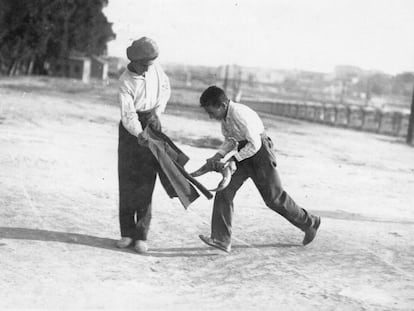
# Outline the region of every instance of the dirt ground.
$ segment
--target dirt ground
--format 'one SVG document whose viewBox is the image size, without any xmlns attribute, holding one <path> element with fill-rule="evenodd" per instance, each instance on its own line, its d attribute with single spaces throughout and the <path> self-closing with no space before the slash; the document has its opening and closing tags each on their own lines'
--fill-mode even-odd
<svg viewBox="0 0 414 311">
<path fill-rule="evenodd" d="M 414 310 L 414 149 L 396 138 L 335 128 L 276 117 L 263 116 L 269 136 L 274 139 L 278 160 L 278 166 L 285 188 L 300 205 L 322 217 L 320 232 L 313 243 L 305 247 L 301 246 L 303 234 L 265 206 L 251 181 L 245 184 L 236 197 L 232 253 L 228 254 L 209 248 L 198 239 L 198 234 L 209 234 L 212 202 L 202 196 L 185 211 L 176 198 L 171 201 L 158 183 L 154 195 L 154 214 L 149 239 L 149 255 L 138 255 L 133 250 L 117 250 L 113 245 L 119 236 L 117 174 L 117 128 L 119 113 L 113 93 L 102 88 L 69 88 L 70 81 L 58 82 L 43 78 L 0 79 L 0 309 L 75 310 L 79 309 L 142 310 Z M 163 121 L 166 131 L 191 158 L 186 168 L 190 171 L 203 163 L 220 141 L 219 124 L 209 120 L 195 108 L 169 107 Z M 207 186 L 216 185 L 219 175 L 211 174 L 200 179 Z"/>
</svg>

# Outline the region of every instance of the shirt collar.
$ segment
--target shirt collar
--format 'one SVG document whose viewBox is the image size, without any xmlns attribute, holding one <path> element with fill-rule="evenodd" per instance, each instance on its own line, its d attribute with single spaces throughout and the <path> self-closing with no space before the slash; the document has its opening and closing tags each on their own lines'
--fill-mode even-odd
<svg viewBox="0 0 414 311">
<path fill-rule="evenodd" d="M 227 107 L 226 117 L 225 115 L 224 120 L 225 121 L 227 121 L 233 110 L 233 103 L 230 99 Z"/>
<path fill-rule="evenodd" d="M 151 68 L 155 65 L 153 64 L 151 65 L 150 65 L 147 71 L 141 75 L 139 75 L 136 73 L 132 71 L 127 67 L 127 70 L 132 77 L 136 79 L 140 79 L 145 80 L 148 75 L 150 70 L 154 70 Z"/>
<path fill-rule="evenodd" d="M 128 69 L 127 68 L 128 73 L 132 78 L 137 79 L 145 80 L 145 74 L 143 75 L 139 75 L 136 73 Z"/>
</svg>

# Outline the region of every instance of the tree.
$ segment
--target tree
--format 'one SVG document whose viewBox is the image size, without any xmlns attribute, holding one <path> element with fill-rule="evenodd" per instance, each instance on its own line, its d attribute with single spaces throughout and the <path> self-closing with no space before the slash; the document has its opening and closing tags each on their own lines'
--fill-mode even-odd
<svg viewBox="0 0 414 311">
<path fill-rule="evenodd" d="M 41 74 L 45 62 L 66 58 L 70 53 L 77 52 L 88 55 L 102 55 L 106 53 L 107 42 L 115 38 L 112 28 L 112 24 L 108 22 L 102 11 L 107 4 L 108 0 L 39 0 L 35 1 L 27 0 L 1 0 L 0 5 L 0 70 L 5 71 L 11 76 L 22 70 L 29 74 L 33 70 Z"/>
<path fill-rule="evenodd" d="M 90 55 L 100 55 L 106 53 L 107 45 L 106 45 L 109 40 L 113 39 L 115 35 L 112 30 L 112 24 L 109 23 L 106 17 L 102 12 L 102 10 L 106 1 L 98 0 L 88 0 L 87 5 L 82 6 L 78 5 L 70 22 L 70 42 L 73 49 L 84 52 Z M 77 27 L 78 24 L 86 25 L 83 28 Z M 86 1 L 80 1 L 80 3 L 84 3 Z"/>
<path fill-rule="evenodd" d="M 377 96 L 381 96 L 385 94 L 390 94 L 391 92 L 391 77 L 388 75 L 383 74 L 379 73 L 375 73 L 369 78 L 371 87 L 371 92 Z"/>
<path fill-rule="evenodd" d="M 414 73 L 410 72 L 405 72 L 396 75 L 393 80 L 392 88 L 393 94 L 405 96 L 407 96 L 407 97 L 411 95 L 412 87 L 414 84 Z"/>
</svg>

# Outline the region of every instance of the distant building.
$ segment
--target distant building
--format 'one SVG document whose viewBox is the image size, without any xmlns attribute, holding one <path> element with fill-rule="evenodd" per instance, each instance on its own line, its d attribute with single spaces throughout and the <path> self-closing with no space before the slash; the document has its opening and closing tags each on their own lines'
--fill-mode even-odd
<svg viewBox="0 0 414 311">
<path fill-rule="evenodd" d="M 108 64 L 105 60 L 101 58 L 96 56 L 92 56 L 91 59 L 91 77 L 103 80 L 106 80 L 108 77 Z"/>
<path fill-rule="evenodd" d="M 360 78 L 363 74 L 363 70 L 360 68 L 355 66 L 345 65 L 338 65 L 337 67 L 336 65 L 334 70 L 336 78 L 342 79 L 347 78 L 345 79 L 350 79 L 356 77 Z"/>
<path fill-rule="evenodd" d="M 91 59 L 86 57 L 71 56 L 66 59 L 59 60 L 52 63 L 50 67 L 50 71 L 51 75 L 61 77 L 65 77 L 69 78 L 78 79 L 86 83 L 90 82 L 91 68 Z"/>
<path fill-rule="evenodd" d="M 269 78 L 270 82 L 279 84 L 284 82 L 286 78 L 286 73 L 280 70 L 275 70 L 269 73 Z"/>
<path fill-rule="evenodd" d="M 284 70 L 280 70 L 270 69 L 258 67 L 247 67 L 236 65 L 229 65 L 227 66 L 222 66 L 218 67 L 217 75 L 219 79 L 224 79 L 227 74 L 227 79 L 234 80 L 240 80 L 244 82 L 251 83 L 258 83 L 279 84 L 284 82 L 287 76 L 288 72 Z"/>
</svg>

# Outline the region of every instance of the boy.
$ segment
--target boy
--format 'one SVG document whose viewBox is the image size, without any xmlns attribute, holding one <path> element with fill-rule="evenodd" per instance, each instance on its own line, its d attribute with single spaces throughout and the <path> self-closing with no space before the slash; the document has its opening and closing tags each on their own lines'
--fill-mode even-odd
<svg viewBox="0 0 414 311">
<path fill-rule="evenodd" d="M 230 252 L 231 244 L 233 205 L 234 196 L 246 179 L 251 177 L 267 206 L 282 216 L 305 233 L 303 245 L 309 244 L 315 237 L 320 224 L 320 217 L 312 215 L 302 208 L 298 206 L 282 187 L 279 175 L 276 169 L 276 160 L 272 149 L 273 145 L 271 140 L 265 133 L 263 124 L 258 114 L 247 106 L 230 101 L 222 89 L 213 85 L 204 91 L 200 98 L 200 104 L 212 119 L 221 121 L 222 132 L 225 138 L 224 142 L 215 155 L 207 160 L 211 167 L 219 171 L 222 167 L 221 158 L 236 147 L 233 142 L 238 141 L 237 152 L 234 157 L 237 164 L 237 169 L 232 177 L 230 184 L 224 189 L 216 193 L 213 209 L 210 237 L 199 235 L 200 239 L 207 244 L 226 252 Z"/>
<path fill-rule="evenodd" d="M 169 80 L 160 65 L 155 62 L 159 54 L 159 50 L 155 41 L 147 37 L 142 37 L 131 44 L 125 51 L 130 62 L 119 80 L 119 100 L 121 111 L 121 121 L 119 125 L 118 164 L 119 192 L 119 217 L 121 237 L 116 244 L 118 248 L 125 248 L 133 244 L 135 249 L 138 253 L 144 253 L 148 250 L 146 242 L 152 215 L 152 196 L 159 165 L 157 161 L 146 144 L 146 140 L 143 135 L 143 131 L 147 125 L 157 130 L 161 130 L 160 115 L 164 111 L 170 96 L 170 87 Z"/>
</svg>

